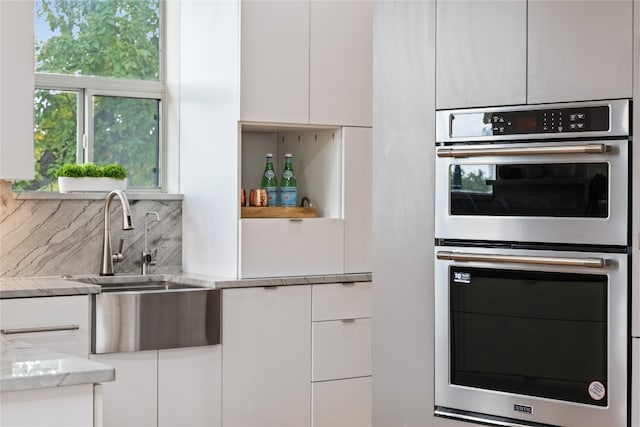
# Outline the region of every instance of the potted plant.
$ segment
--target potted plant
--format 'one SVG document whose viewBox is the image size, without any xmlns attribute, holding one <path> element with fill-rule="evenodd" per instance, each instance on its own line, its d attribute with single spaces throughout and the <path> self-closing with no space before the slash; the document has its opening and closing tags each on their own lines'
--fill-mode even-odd
<svg viewBox="0 0 640 427">
<path fill-rule="evenodd" d="M 127 174 L 125 168 L 117 163 L 98 166 L 92 163 L 86 163 L 82 165 L 68 163 L 61 166 L 56 173 L 58 180 L 59 191 L 62 193 L 75 192 L 107 192 L 115 189 L 124 190 L 127 188 Z"/>
</svg>

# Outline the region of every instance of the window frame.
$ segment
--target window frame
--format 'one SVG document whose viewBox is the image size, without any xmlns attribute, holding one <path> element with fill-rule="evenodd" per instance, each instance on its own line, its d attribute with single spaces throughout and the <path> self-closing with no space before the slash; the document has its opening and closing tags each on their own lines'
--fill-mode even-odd
<svg viewBox="0 0 640 427">
<path fill-rule="evenodd" d="M 151 99 L 159 101 L 158 112 L 158 188 L 132 188 L 137 192 L 165 192 L 169 178 L 166 176 L 167 166 L 166 154 L 168 149 L 167 141 L 165 137 L 167 126 L 166 120 L 167 112 L 166 54 L 166 0 L 159 0 L 159 41 L 158 76 L 157 80 L 128 79 L 96 76 L 68 75 L 34 71 L 35 81 L 34 92 L 40 90 L 51 90 L 74 91 L 78 93 L 77 118 L 76 161 L 84 163 L 93 161 L 94 132 L 93 127 L 93 96 L 106 96 Z"/>
</svg>

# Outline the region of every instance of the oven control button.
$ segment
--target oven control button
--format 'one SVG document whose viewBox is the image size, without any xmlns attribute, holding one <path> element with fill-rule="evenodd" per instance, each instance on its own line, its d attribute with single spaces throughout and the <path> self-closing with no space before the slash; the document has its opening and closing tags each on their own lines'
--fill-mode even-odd
<svg viewBox="0 0 640 427">
<path fill-rule="evenodd" d="M 576 129 L 576 123 L 571 123 L 570 125 L 570 129 Z"/>
<path fill-rule="evenodd" d="M 558 132 L 562 132 L 563 130 L 563 126 L 558 126 Z"/>
</svg>

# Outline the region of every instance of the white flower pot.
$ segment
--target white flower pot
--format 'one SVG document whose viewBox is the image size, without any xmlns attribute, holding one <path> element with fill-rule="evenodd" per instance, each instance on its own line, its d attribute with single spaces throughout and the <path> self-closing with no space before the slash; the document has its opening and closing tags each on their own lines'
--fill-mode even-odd
<svg viewBox="0 0 640 427">
<path fill-rule="evenodd" d="M 120 180 L 104 177 L 83 177 L 79 178 L 69 177 L 58 177 L 59 193 L 84 192 L 109 192 L 116 189 L 124 191 L 127 187 L 127 180 L 125 179 Z"/>
</svg>

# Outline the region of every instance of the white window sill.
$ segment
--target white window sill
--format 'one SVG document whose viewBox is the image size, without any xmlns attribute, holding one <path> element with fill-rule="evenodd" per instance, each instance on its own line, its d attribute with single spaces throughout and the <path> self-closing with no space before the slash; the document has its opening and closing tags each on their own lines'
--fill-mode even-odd
<svg viewBox="0 0 640 427">
<path fill-rule="evenodd" d="M 50 192 L 14 192 L 12 197 L 16 200 L 105 200 L 107 193 L 105 192 L 68 193 Z M 125 192 L 128 200 L 183 200 L 183 195 L 175 193 L 147 192 L 139 191 L 141 192 Z"/>
</svg>

